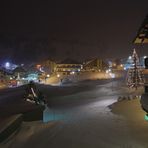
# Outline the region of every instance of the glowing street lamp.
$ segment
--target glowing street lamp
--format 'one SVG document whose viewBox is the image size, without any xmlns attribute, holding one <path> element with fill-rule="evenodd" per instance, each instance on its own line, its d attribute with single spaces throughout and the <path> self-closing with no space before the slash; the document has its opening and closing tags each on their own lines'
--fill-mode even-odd
<svg viewBox="0 0 148 148">
<path fill-rule="evenodd" d="M 73 72 L 72 70 L 71 74 L 75 74 L 74 70 Z"/>
<path fill-rule="evenodd" d="M 58 79 L 60 76 L 58 73 L 57 75 Z"/>
<path fill-rule="evenodd" d="M 148 57 L 146 56 L 142 57 L 145 59 Z"/>
<path fill-rule="evenodd" d="M 5 63 L 5 67 L 9 69 L 10 68 L 10 64 L 11 63 L 7 62 Z"/>
<path fill-rule="evenodd" d="M 108 72 L 110 71 L 106 70 L 106 74 L 110 73 Z"/>
<path fill-rule="evenodd" d="M 51 75 L 47 74 L 47 78 L 51 77 L 49 76 Z"/>
<path fill-rule="evenodd" d="M 127 58 L 131 60 L 132 58 L 132 56 L 130 56 Z"/>
<path fill-rule="evenodd" d="M 123 67 L 123 64 L 120 64 L 120 67 Z"/>
</svg>

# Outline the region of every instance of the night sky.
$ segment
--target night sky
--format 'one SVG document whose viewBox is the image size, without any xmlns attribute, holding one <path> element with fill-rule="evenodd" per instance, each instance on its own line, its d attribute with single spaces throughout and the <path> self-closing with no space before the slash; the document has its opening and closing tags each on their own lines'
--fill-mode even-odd
<svg viewBox="0 0 148 148">
<path fill-rule="evenodd" d="M 148 12 L 148 0 L 95 0 L 85 1 L 57 0 L 49 1 L 37 0 L 23 1 L 24 0 L 15 1 L 11 0 L 10 2 L 6 1 L 0 4 L 0 61 L 10 61 L 22 63 L 26 62 L 39 61 L 49 58 L 58 60 L 70 57 L 79 60 L 87 59 L 97 57 L 104 58 L 124 58 L 131 54 L 132 49 L 136 47 L 137 51 L 140 56 L 144 55 L 148 55 L 148 45 L 135 45 L 132 43 L 141 24 Z"/>
</svg>

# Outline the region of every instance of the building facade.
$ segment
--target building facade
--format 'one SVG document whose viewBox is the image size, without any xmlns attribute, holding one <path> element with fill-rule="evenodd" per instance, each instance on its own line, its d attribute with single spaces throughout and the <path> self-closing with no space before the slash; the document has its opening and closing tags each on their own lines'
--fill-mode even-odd
<svg viewBox="0 0 148 148">
<path fill-rule="evenodd" d="M 83 66 L 83 70 L 86 71 L 97 71 L 95 72 L 100 71 L 106 71 L 104 70 L 108 69 L 108 64 L 106 63 L 101 59 L 95 58 L 97 59 L 93 59 L 84 63 Z"/>
<path fill-rule="evenodd" d="M 79 73 L 83 67 L 81 63 L 78 62 L 71 59 L 66 59 L 62 61 L 63 62 L 57 63 L 56 70 L 56 72 L 57 74 L 68 75 L 76 73 Z"/>
</svg>

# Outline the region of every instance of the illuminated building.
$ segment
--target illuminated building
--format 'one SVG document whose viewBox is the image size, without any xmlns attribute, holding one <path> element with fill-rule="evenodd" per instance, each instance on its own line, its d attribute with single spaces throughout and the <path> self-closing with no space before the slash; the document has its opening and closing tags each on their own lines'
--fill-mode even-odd
<svg viewBox="0 0 148 148">
<path fill-rule="evenodd" d="M 95 58 L 97 59 L 93 59 L 84 63 L 83 68 L 85 71 L 103 71 L 107 69 L 109 68 L 107 67 L 109 67 L 107 63 L 106 63 L 101 59 Z"/>
<path fill-rule="evenodd" d="M 82 68 L 82 64 L 78 62 L 71 59 L 65 59 L 65 60 L 57 64 L 56 71 L 56 73 L 60 74 L 67 75 L 80 72 Z"/>
<path fill-rule="evenodd" d="M 54 61 L 51 60 L 46 60 L 46 61 L 41 62 L 41 65 L 40 66 L 42 66 L 43 67 L 43 69 L 46 73 L 49 73 L 51 74 L 54 73 L 56 71 L 56 63 Z M 38 66 L 39 66 L 39 65 Z"/>
</svg>

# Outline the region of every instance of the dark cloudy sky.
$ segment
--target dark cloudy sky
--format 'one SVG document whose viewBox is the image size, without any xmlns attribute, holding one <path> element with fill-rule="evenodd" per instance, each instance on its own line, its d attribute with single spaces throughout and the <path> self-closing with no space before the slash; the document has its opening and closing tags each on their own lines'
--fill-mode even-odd
<svg viewBox="0 0 148 148">
<path fill-rule="evenodd" d="M 123 58 L 131 54 L 133 48 L 136 47 L 139 55 L 148 55 L 148 45 L 143 45 L 135 46 L 132 42 L 141 24 L 148 12 L 148 0 L 92 0 L 86 1 L 58 0 L 49 1 L 37 0 L 24 1 L 22 0 L 13 0 L 9 1 L 4 1 L 0 6 L 0 60 L 9 60 L 17 62 L 36 61 L 48 58 L 61 59 L 68 57 L 79 59 L 85 59 L 94 57 L 109 58 Z"/>
</svg>

